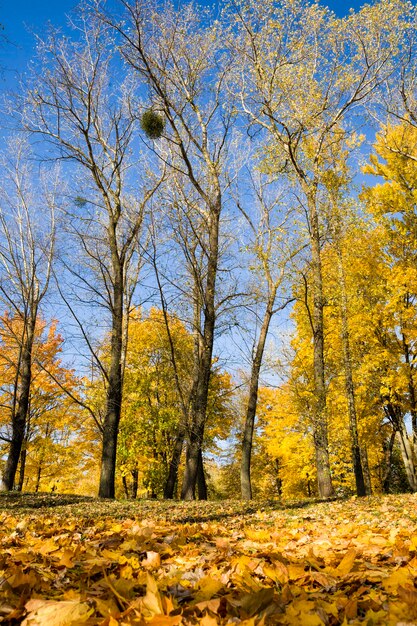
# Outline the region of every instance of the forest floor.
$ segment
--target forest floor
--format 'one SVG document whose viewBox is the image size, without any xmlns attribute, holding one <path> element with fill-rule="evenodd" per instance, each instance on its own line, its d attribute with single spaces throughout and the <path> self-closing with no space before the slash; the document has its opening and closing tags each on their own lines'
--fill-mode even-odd
<svg viewBox="0 0 417 626">
<path fill-rule="evenodd" d="M 417 625 L 417 495 L 399 495 L 319 502 L 278 503 L 268 502 L 242 503 L 238 501 L 181 503 L 148 501 L 116 502 L 56 494 L 0 494 L 0 624 L 13 624 L 59 626 L 87 624 L 109 626 L 137 624 L 155 626 L 241 624 L 249 626 L 275 624 L 303 626 L 342 625 Z"/>
</svg>

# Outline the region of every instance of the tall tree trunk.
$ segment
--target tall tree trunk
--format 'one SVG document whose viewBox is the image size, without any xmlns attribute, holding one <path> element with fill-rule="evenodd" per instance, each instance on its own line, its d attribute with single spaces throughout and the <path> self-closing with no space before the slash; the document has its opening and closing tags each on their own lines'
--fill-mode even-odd
<svg viewBox="0 0 417 626">
<path fill-rule="evenodd" d="M 25 470 L 27 454 L 27 445 L 28 443 L 26 437 L 25 438 L 23 442 L 21 451 L 20 455 L 19 476 L 19 480 L 18 484 L 17 489 L 20 493 L 23 489 L 23 487 L 25 475 Z"/>
<path fill-rule="evenodd" d="M 276 473 L 275 475 L 275 479 L 276 491 L 279 498 L 283 497 L 282 496 L 282 480 L 280 475 L 281 473 L 280 461 L 276 458 L 274 461 L 275 469 Z"/>
<path fill-rule="evenodd" d="M 369 466 L 368 451 L 366 445 L 362 446 L 360 450 L 361 454 L 362 465 L 365 484 L 366 491 L 366 495 L 372 495 L 372 484 L 370 471 Z"/>
<path fill-rule="evenodd" d="M 392 470 L 393 452 L 396 434 L 396 430 L 393 430 L 391 434 L 388 442 L 384 448 L 384 464 L 385 468 L 383 477 L 382 478 L 382 484 L 383 492 L 387 494 L 390 492 Z"/>
<path fill-rule="evenodd" d="M 222 202 L 218 179 L 214 175 L 213 184 L 217 189 L 217 195 L 216 200 L 210 209 L 208 257 L 206 282 L 204 292 L 202 305 L 203 313 L 203 331 L 200 340 L 200 347 L 191 400 L 189 441 L 187 447 L 186 464 L 181 496 L 185 500 L 194 500 L 198 469 L 198 460 L 202 447 L 206 417 L 213 348 L 216 317 L 215 302 L 215 295 L 219 250 L 219 224 Z"/>
<path fill-rule="evenodd" d="M 123 269 L 118 260 L 114 260 L 114 283 L 110 364 L 108 380 L 106 414 L 104 418 L 99 496 L 103 498 L 115 498 L 115 479 L 116 461 L 117 441 L 121 410 L 122 396 L 122 372 L 123 338 Z"/>
<path fill-rule="evenodd" d="M 313 335 L 313 359 L 314 375 L 315 409 L 313 428 L 313 436 L 315 451 L 317 471 L 318 491 L 320 497 L 325 498 L 333 496 L 333 489 L 331 477 L 328 444 L 328 432 L 326 402 L 325 368 L 324 355 L 324 304 L 319 220 L 316 202 L 316 190 L 306 189 L 306 195 L 308 204 L 310 227 L 311 261 L 313 294 L 313 311 L 312 315 Z"/>
<path fill-rule="evenodd" d="M 338 271 L 341 293 L 341 331 L 343 351 L 346 396 L 348 403 L 349 429 L 351 442 L 352 460 L 356 486 L 356 491 L 358 496 L 366 496 L 366 490 L 362 465 L 361 454 L 358 432 L 356 406 L 352 367 L 349 330 L 348 317 L 348 306 L 345 271 L 340 239 L 340 227 L 338 230 L 336 240 Z"/>
<path fill-rule="evenodd" d="M 43 460 L 41 459 L 38 464 L 36 481 L 35 488 L 35 493 L 38 493 L 40 485 L 41 476 L 42 472 L 42 468 Z"/>
<path fill-rule="evenodd" d="M 207 485 L 206 480 L 202 453 L 201 449 L 199 455 L 198 468 L 197 481 L 198 499 L 204 501 L 208 499 Z"/>
<path fill-rule="evenodd" d="M 410 353 L 409 345 L 403 332 L 402 334 L 403 350 L 407 367 L 408 387 L 409 393 L 410 413 L 411 415 L 412 427 L 414 460 L 417 461 L 417 397 L 413 373 L 414 366 L 412 357 Z"/>
<path fill-rule="evenodd" d="M 132 470 L 132 497 L 133 499 L 137 499 L 138 487 L 139 473 L 137 468 L 136 468 Z"/>
<path fill-rule="evenodd" d="M 397 434 L 400 446 L 401 453 L 408 481 L 410 488 L 413 492 L 417 492 L 417 478 L 413 458 L 412 450 L 410 442 L 403 419 L 401 419 L 400 427 L 399 428 Z"/>
<path fill-rule="evenodd" d="M 394 436 L 397 434 L 402 458 L 407 478 L 410 488 L 413 492 L 417 492 L 417 478 L 413 456 L 412 449 L 404 421 L 402 410 L 399 404 L 393 402 L 389 399 L 383 398 L 384 404 L 383 408 L 393 428 Z"/>
<path fill-rule="evenodd" d="M 173 450 L 172 455 L 169 466 L 168 476 L 164 488 L 164 499 L 174 499 L 175 488 L 178 480 L 178 472 L 184 441 L 185 436 L 185 432 L 181 427 L 176 436 Z"/>
<path fill-rule="evenodd" d="M 251 374 L 242 444 L 241 479 L 241 498 L 249 501 L 252 497 L 252 489 L 250 472 L 253 435 L 258 398 L 259 378 L 267 336 L 273 312 L 273 308 L 276 296 L 276 289 L 272 289 L 270 292 L 253 360 L 252 361 Z"/>
<path fill-rule="evenodd" d="M 129 497 L 129 490 L 126 475 L 123 475 L 122 478 L 122 482 L 125 495 L 128 500 Z"/>
<path fill-rule="evenodd" d="M 26 323 L 26 334 L 23 340 L 23 344 L 20 368 L 20 374 L 19 393 L 17 399 L 16 411 L 13 416 L 12 429 L 12 437 L 5 469 L 3 479 L 6 490 L 12 490 L 14 485 L 15 477 L 22 447 L 24 440 L 29 406 L 32 376 L 32 355 L 37 313 L 36 308 L 31 314 Z"/>
</svg>

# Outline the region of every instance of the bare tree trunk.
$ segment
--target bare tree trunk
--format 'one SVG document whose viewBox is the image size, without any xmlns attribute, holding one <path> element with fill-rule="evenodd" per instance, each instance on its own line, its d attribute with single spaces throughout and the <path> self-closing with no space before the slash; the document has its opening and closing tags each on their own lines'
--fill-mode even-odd
<svg viewBox="0 0 417 626">
<path fill-rule="evenodd" d="M 328 446 L 328 432 L 326 402 L 325 368 L 324 357 L 324 317 L 323 312 L 324 304 L 319 220 L 316 203 L 316 192 L 312 193 L 308 188 L 306 194 L 308 202 L 310 229 L 312 279 L 313 291 L 313 313 L 312 317 L 313 329 L 313 351 L 315 399 L 315 413 L 313 427 L 313 437 L 315 449 L 317 471 L 318 489 L 319 496 L 323 498 L 331 497 L 333 495 Z"/>
<path fill-rule="evenodd" d="M 256 348 L 254 357 L 252 361 L 251 374 L 245 422 L 243 434 L 241 472 L 241 498 L 249 501 L 252 497 L 252 489 L 250 471 L 253 436 L 258 397 L 259 379 L 265 346 L 273 311 L 276 294 L 276 289 L 270 293 L 267 304 Z"/>
<path fill-rule="evenodd" d="M 403 420 L 401 420 L 400 426 L 397 433 L 402 457 L 409 485 L 412 491 L 415 492 L 417 491 L 417 478 L 413 460 L 412 450 L 410 442 Z"/>
<path fill-rule="evenodd" d="M 372 495 L 372 487 L 371 476 L 369 467 L 368 452 L 366 445 L 360 448 L 362 464 L 365 486 L 366 490 L 366 495 Z"/>
<path fill-rule="evenodd" d="M 413 492 L 417 492 L 417 479 L 413 456 L 412 449 L 404 421 L 402 409 L 399 405 L 385 398 L 384 410 L 393 428 L 394 436 L 397 434 L 402 458 L 408 481 L 410 488 Z"/>
<path fill-rule="evenodd" d="M 40 460 L 38 464 L 37 473 L 36 483 L 35 488 L 35 493 L 38 493 L 40 485 L 41 476 L 42 472 L 42 460 Z"/>
<path fill-rule="evenodd" d="M 174 499 L 175 487 L 178 480 L 178 471 L 184 442 L 185 434 L 184 430 L 180 429 L 177 434 L 175 440 L 174 447 L 171 459 L 169 466 L 169 470 L 168 475 L 164 489 L 164 499 Z"/>
<path fill-rule="evenodd" d="M 17 489 L 20 493 L 23 489 L 24 479 L 25 475 L 25 471 L 27 452 L 27 439 L 25 438 L 23 442 L 21 451 L 20 455 L 19 476 L 19 480 L 18 484 Z"/>
<path fill-rule="evenodd" d="M 392 469 L 392 461 L 393 451 L 395 440 L 396 434 L 396 430 L 393 430 L 387 445 L 385 446 L 384 453 L 384 461 L 385 469 L 384 474 L 382 480 L 382 487 L 384 493 L 389 493 L 390 489 Z"/>
<path fill-rule="evenodd" d="M 126 475 L 123 475 L 122 478 L 122 482 L 124 490 L 125 495 L 128 500 L 129 496 L 129 490 Z"/>
<path fill-rule="evenodd" d="M 202 453 L 201 449 L 199 455 L 198 468 L 197 481 L 198 499 L 204 501 L 208 499 L 207 485 L 206 480 Z"/>
<path fill-rule="evenodd" d="M 132 497 L 133 499 L 137 499 L 139 473 L 137 468 L 135 468 L 132 472 Z"/>
<path fill-rule="evenodd" d="M 340 244 L 340 237 L 336 236 L 336 240 L 338 271 L 341 293 L 341 330 L 345 379 L 345 383 L 346 395 L 348 403 L 349 429 L 351 442 L 352 460 L 356 486 L 356 491 L 358 496 L 366 496 L 366 490 L 362 465 L 361 454 L 358 432 L 356 406 L 351 357 L 350 340 L 348 318 L 348 306 L 346 286 L 346 280 L 342 252 Z M 336 234 L 340 236 L 340 231 Z"/>
<path fill-rule="evenodd" d="M 414 380 L 413 371 L 414 366 L 408 343 L 403 332 L 402 337 L 403 347 L 405 359 L 407 365 L 408 387 L 409 393 L 410 411 L 412 423 L 413 444 L 415 461 L 417 457 L 417 397 Z"/>
<path fill-rule="evenodd" d="M 36 310 L 31 313 L 30 318 L 27 322 L 26 335 L 23 340 L 23 344 L 20 375 L 20 387 L 17 402 L 16 411 L 13 416 L 12 429 L 12 436 L 8 456 L 4 473 L 3 480 L 6 490 L 12 490 L 13 488 L 21 451 L 24 440 L 29 406 L 32 376 L 32 354 L 35 331 L 36 319 Z"/>
<path fill-rule="evenodd" d="M 103 498 L 115 498 L 115 479 L 117 438 L 121 412 L 122 392 L 122 368 L 123 346 L 123 270 L 118 261 L 113 259 L 114 270 L 114 297 L 112 315 L 112 325 L 111 346 L 110 365 L 108 377 L 107 404 L 103 427 L 103 434 L 99 496 Z"/>
<path fill-rule="evenodd" d="M 198 460 L 202 447 L 206 418 L 214 339 L 214 334 L 216 318 L 215 303 L 215 293 L 218 261 L 219 255 L 219 224 L 222 201 L 217 178 L 213 177 L 213 185 L 217 190 L 217 197 L 215 202 L 210 206 L 207 275 L 204 291 L 203 314 L 203 330 L 200 345 L 200 352 L 196 369 L 196 376 L 191 401 L 189 443 L 187 449 L 186 463 L 182 493 L 182 500 L 194 500 L 198 469 Z"/>
</svg>

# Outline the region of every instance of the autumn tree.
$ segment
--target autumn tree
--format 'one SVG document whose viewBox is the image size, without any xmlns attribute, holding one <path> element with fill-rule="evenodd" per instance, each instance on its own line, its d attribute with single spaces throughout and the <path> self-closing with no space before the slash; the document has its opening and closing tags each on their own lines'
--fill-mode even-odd
<svg viewBox="0 0 417 626">
<path fill-rule="evenodd" d="M 63 390 L 63 386 L 74 391 L 78 383 L 73 371 L 63 366 L 59 357 L 62 350 L 63 338 L 57 331 L 57 322 L 53 321 L 49 326 L 39 315 L 35 327 L 32 351 L 31 384 L 27 415 L 18 469 L 17 488 L 21 491 L 24 487 L 37 493 L 41 484 L 50 485 L 54 478 L 59 481 L 61 489 L 74 483 L 75 477 L 81 470 L 80 444 L 77 440 L 79 430 L 86 416 Z M 1 437 L 6 441 L 11 438 L 14 395 L 14 383 L 19 365 L 20 341 L 22 321 L 18 314 L 12 318 L 7 313 L 1 317 L 0 336 L 0 367 L 2 383 L 1 390 L 0 425 Z M 75 459 L 72 464 L 68 463 L 69 458 Z"/>
<path fill-rule="evenodd" d="M 190 287 L 193 310 L 191 322 L 195 339 L 193 355 L 193 378 L 187 424 L 187 455 L 182 497 L 187 500 L 194 499 L 207 415 L 207 408 L 217 313 L 216 299 L 221 235 L 220 226 L 227 180 L 225 176 L 225 169 L 230 149 L 230 131 L 234 107 L 226 101 L 224 86 L 230 65 L 229 56 L 224 46 L 223 25 L 214 19 L 209 10 L 202 11 L 191 5 L 185 5 L 177 9 L 167 2 L 161 11 L 155 3 L 138 1 L 131 4 L 123 2 L 126 11 L 124 23 L 105 17 L 106 22 L 110 21 L 120 37 L 122 54 L 127 62 L 148 85 L 150 96 L 150 109 L 162 116 L 165 122 L 164 139 L 157 151 L 161 159 L 166 163 L 174 182 L 178 214 L 182 213 L 184 226 L 191 234 L 191 245 L 183 248 L 188 262 L 192 267 L 193 282 Z"/>
<path fill-rule="evenodd" d="M 371 156 L 371 164 L 364 169 L 368 173 L 380 177 L 383 182 L 367 188 L 363 194 L 367 207 L 380 227 L 382 240 L 385 246 L 385 260 L 388 274 L 389 286 L 387 292 L 386 315 L 390 322 L 388 327 L 391 339 L 398 355 L 396 362 L 401 374 L 396 376 L 397 381 L 390 385 L 386 385 L 385 402 L 385 410 L 399 436 L 404 461 L 412 490 L 417 490 L 416 467 L 417 413 L 417 391 L 416 387 L 414 355 L 416 348 L 415 324 L 417 291 L 415 253 L 415 247 L 417 242 L 415 190 L 417 181 L 417 129 L 412 124 L 404 123 L 394 127 L 385 127 L 377 137 L 375 148 L 376 154 Z M 413 442 L 409 441 L 403 418 L 408 412 L 411 416 Z"/>
<path fill-rule="evenodd" d="M 3 183 L 0 193 L 0 298 L 4 307 L 8 312 L 3 318 L 2 339 L 13 343 L 19 348 L 8 364 L 9 371 L 13 372 L 13 378 L 9 381 L 11 397 L 9 418 L 11 427 L 7 440 L 9 444 L 7 459 L 3 475 L 3 482 L 6 490 L 13 489 L 18 464 L 27 425 L 32 381 L 33 349 L 36 328 L 43 303 L 49 287 L 55 248 L 55 212 L 58 193 L 58 180 L 55 172 L 45 175 L 43 169 L 39 172 L 27 158 L 30 153 L 28 144 L 16 137 L 10 146 L 10 152 L 5 154 L 1 164 Z"/>
<path fill-rule="evenodd" d="M 160 182 L 132 151 L 139 131 L 136 85 L 116 59 L 114 42 L 109 29 L 88 10 L 83 7 L 72 24 L 74 39 L 64 38 L 57 32 L 52 32 L 47 39 L 39 44 L 38 72 L 27 92 L 22 122 L 30 132 L 47 140 L 54 149 L 53 155 L 72 165 L 74 180 L 72 202 L 66 212 L 66 230 L 79 257 L 76 262 L 72 251 L 64 259 L 64 268 L 72 277 L 61 294 L 78 324 L 80 333 L 91 353 L 91 358 L 103 377 L 106 390 L 106 409 L 100 427 L 102 434 L 102 451 L 99 496 L 114 498 L 117 439 L 123 391 L 123 359 L 125 323 L 141 266 L 138 243 L 141 236 L 146 208 Z M 100 338 L 89 333 L 82 310 L 86 303 L 91 307 L 98 307 L 102 319 L 111 330 L 111 351 L 108 363 L 101 362 L 96 345 Z"/>
<path fill-rule="evenodd" d="M 333 165 L 329 157 L 329 149 L 333 143 L 335 130 L 343 125 L 345 132 L 352 132 L 358 107 L 370 99 L 376 87 L 392 75 L 398 58 L 397 53 L 402 41 L 403 25 L 411 12 L 407 2 L 382 1 L 339 20 L 324 7 L 299 0 L 277 3 L 272 0 L 261 4 L 249 1 L 240 3 L 235 14 L 239 33 L 231 43 L 242 59 L 239 88 L 235 93 L 251 124 L 264 130 L 268 159 L 274 158 L 272 168 L 286 172 L 299 184 L 300 200 L 310 234 L 313 341 L 314 345 L 314 382 L 316 403 L 314 429 L 319 494 L 325 498 L 333 493 L 328 452 L 328 430 L 326 406 L 323 279 L 321 253 L 323 241 L 322 189 L 321 178 L 324 171 Z"/>
<path fill-rule="evenodd" d="M 190 391 L 192 384 L 193 337 L 182 322 L 171 315 L 165 316 L 163 311 L 153 308 L 147 313 L 137 309 L 132 311 L 129 326 L 129 338 L 125 359 L 124 396 L 118 444 L 118 470 L 126 497 L 136 498 L 138 494 L 146 492 L 153 497 L 166 496 L 166 484 L 169 477 L 172 450 L 179 432 L 183 427 L 182 400 L 178 391 L 176 376 L 180 379 L 181 389 Z M 216 451 L 216 441 L 228 437 L 234 414 L 231 409 L 232 383 L 229 375 L 214 366 L 210 383 L 204 453 Z M 103 398 L 103 389 L 98 378 L 91 386 L 89 392 Z M 175 368 L 172 360 L 171 341 L 175 351 Z M 104 344 L 103 351 L 109 353 Z M 166 320 L 170 326 L 167 332 Z M 201 498 L 201 484 L 198 493 Z"/>
<path fill-rule="evenodd" d="M 248 307 L 258 306 L 255 336 L 251 350 L 249 384 L 242 439 L 241 474 L 241 494 L 243 499 L 252 499 L 252 491 L 250 474 L 252 445 L 257 407 L 258 391 L 262 364 L 270 327 L 274 315 L 285 308 L 291 302 L 289 276 L 291 262 L 297 254 L 302 246 L 297 239 L 297 229 L 294 218 L 294 208 L 291 204 L 291 193 L 289 189 L 280 189 L 275 176 L 271 176 L 254 173 L 251 177 L 252 183 L 253 205 L 250 215 L 240 207 L 249 226 L 249 237 L 246 242 L 246 248 L 250 255 L 249 264 L 254 285 L 250 292 Z"/>
</svg>

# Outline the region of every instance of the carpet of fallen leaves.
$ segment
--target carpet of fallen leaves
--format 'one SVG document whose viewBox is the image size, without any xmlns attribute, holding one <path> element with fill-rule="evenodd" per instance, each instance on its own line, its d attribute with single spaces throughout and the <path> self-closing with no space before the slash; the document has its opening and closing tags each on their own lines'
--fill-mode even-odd
<svg viewBox="0 0 417 626">
<path fill-rule="evenodd" d="M 242 624 L 249 626 L 275 624 L 306 626 L 365 624 L 370 625 L 417 625 L 417 495 L 386 496 L 315 503 L 243 503 L 236 501 L 211 503 L 137 502 L 114 502 L 58 495 L 0 494 L 0 624 L 64 626 L 89 625 L 115 626 L 119 624 L 151 626 Z"/>
</svg>

